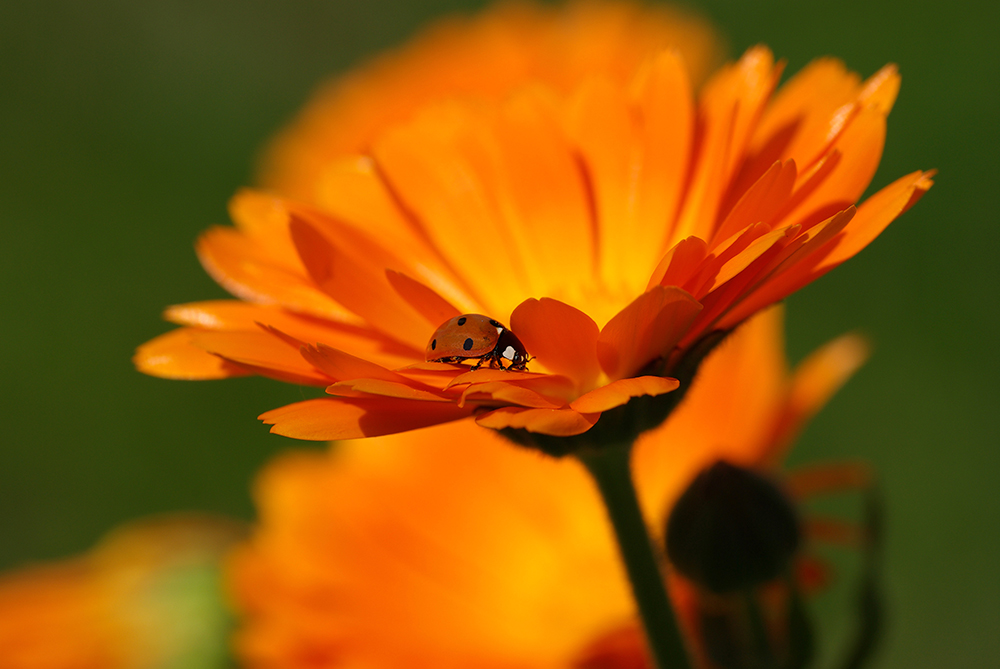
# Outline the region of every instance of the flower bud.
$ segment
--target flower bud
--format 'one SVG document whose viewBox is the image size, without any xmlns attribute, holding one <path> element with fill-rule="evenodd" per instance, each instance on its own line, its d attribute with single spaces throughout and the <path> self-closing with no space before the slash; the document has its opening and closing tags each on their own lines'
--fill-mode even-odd
<svg viewBox="0 0 1000 669">
<path fill-rule="evenodd" d="M 680 574 L 710 591 L 721 594 L 744 589 L 774 579 L 786 571 L 800 541 L 799 523 L 792 503 L 773 482 L 757 473 L 719 460 L 698 475 L 677 501 L 668 519 L 666 539 L 668 557 Z"/>
</svg>

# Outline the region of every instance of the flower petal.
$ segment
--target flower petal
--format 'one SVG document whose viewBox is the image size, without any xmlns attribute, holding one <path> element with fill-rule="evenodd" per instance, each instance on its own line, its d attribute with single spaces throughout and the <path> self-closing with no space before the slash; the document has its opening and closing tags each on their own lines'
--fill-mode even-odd
<svg viewBox="0 0 1000 669">
<path fill-rule="evenodd" d="M 361 378 L 372 378 L 398 382 L 406 380 L 402 376 L 382 366 L 332 347 L 320 343 L 314 346 L 309 345 L 301 347 L 300 354 L 304 359 L 336 381 L 342 381 Z"/>
<path fill-rule="evenodd" d="M 857 214 L 844 230 L 844 234 L 836 240 L 835 246 L 822 262 L 820 269 L 824 270 L 838 265 L 853 256 L 870 243 L 894 220 L 916 203 L 933 184 L 932 178 L 936 172 L 932 171 L 914 172 L 899 179 L 873 195 L 858 207 Z"/>
<path fill-rule="evenodd" d="M 280 304 L 286 308 L 341 322 L 359 322 L 358 318 L 312 285 L 300 261 L 292 264 L 272 255 L 269 247 L 233 228 L 220 226 L 209 229 L 200 236 L 196 244 L 196 253 L 207 273 L 231 294 L 250 302 Z"/>
<path fill-rule="evenodd" d="M 496 429 L 512 428 L 517 429 L 525 429 L 532 432 L 557 436 L 573 436 L 588 431 L 597 421 L 600 414 L 582 414 L 570 409 L 555 409 L 508 407 L 498 409 L 478 415 L 475 421 L 481 426 Z"/>
<path fill-rule="evenodd" d="M 772 225 L 778 213 L 791 195 L 797 174 L 795 161 L 783 161 L 777 161 L 745 192 L 716 232 L 713 241 L 713 248 L 718 241 L 727 239 L 739 233 L 751 225 L 761 222 Z"/>
<path fill-rule="evenodd" d="M 463 313 L 432 289 L 420 282 L 394 270 L 388 269 L 384 272 L 388 281 L 397 294 L 429 323 L 432 327 L 436 328 L 446 321 Z"/>
<path fill-rule="evenodd" d="M 695 236 L 691 236 L 677 242 L 660 261 L 651 278 L 647 288 L 656 285 L 684 287 L 695 274 L 703 265 L 708 255 L 709 249 L 705 241 Z"/>
<path fill-rule="evenodd" d="M 596 381 L 601 370 L 597 355 L 598 326 L 587 314 L 565 303 L 549 298 L 536 299 L 532 298 L 521 303 L 511 315 L 511 327 L 531 355 L 549 371 L 572 378 L 579 389 L 590 387 Z"/>
<path fill-rule="evenodd" d="M 319 398 L 296 403 L 266 412 L 258 418 L 271 427 L 271 432 L 293 438 L 318 441 L 328 441 L 376 436 L 406 431 L 461 419 L 472 415 L 472 407 L 462 408 L 450 403 L 441 403 L 389 398 L 366 399 L 346 398 Z"/>
<path fill-rule="evenodd" d="M 673 240 L 693 235 L 710 240 L 718 222 L 716 217 L 729 212 L 720 209 L 727 186 L 733 178 L 755 125 L 779 78 L 783 66 L 774 64 L 773 57 L 768 49 L 759 46 L 749 49 L 737 63 L 721 69 L 706 85 L 700 97 L 699 114 L 703 135 L 697 153 L 697 159 L 680 216 L 673 232 Z"/>
<path fill-rule="evenodd" d="M 555 107 L 535 88 L 516 96 L 502 108 L 491 129 L 497 148 L 496 180 L 494 186 L 507 233 L 496 241 L 512 246 L 523 262 L 532 294 L 550 294 L 554 289 L 581 288 L 592 283 L 596 261 L 590 195 L 576 155 L 557 124 Z"/>
<path fill-rule="evenodd" d="M 856 202 L 871 182 L 881 158 L 886 136 L 886 115 L 875 107 L 861 110 L 834 142 L 830 150 L 840 152 L 840 159 L 829 173 L 795 209 L 784 215 L 787 221 L 809 227 L 809 221 L 820 221 Z"/>
<path fill-rule="evenodd" d="M 320 207 L 333 218 L 363 232 L 386 248 L 402 250 L 403 260 L 407 261 L 406 270 L 417 281 L 429 286 L 446 300 L 457 305 L 462 312 L 475 312 L 478 307 L 476 301 L 469 296 L 468 289 L 428 240 L 426 236 L 412 220 L 378 173 L 371 157 L 351 157 L 334 161 L 321 177 L 318 196 Z"/>
<path fill-rule="evenodd" d="M 679 381 L 670 377 L 648 376 L 619 379 L 609 384 L 595 389 L 583 395 L 569 404 L 571 408 L 582 413 L 599 413 L 625 404 L 632 398 L 642 396 L 655 396 L 676 390 L 679 386 Z"/>
<path fill-rule="evenodd" d="M 333 380 L 307 362 L 300 354 L 298 349 L 274 334 L 266 331 L 242 332 L 200 331 L 191 337 L 192 344 L 222 358 L 263 376 L 297 384 L 326 386 Z"/>
<path fill-rule="evenodd" d="M 427 108 L 409 124 L 395 127 L 381 136 L 372 147 L 373 154 L 390 187 L 416 218 L 425 233 L 449 264 L 467 283 L 473 294 L 491 316 L 502 318 L 516 305 L 503 302 L 503 296 L 530 294 L 523 262 L 506 242 L 509 232 L 498 209 L 495 184 L 496 146 L 490 146 L 483 120 L 456 104 Z"/>
<path fill-rule="evenodd" d="M 463 392 L 459 401 L 459 407 L 469 402 L 476 402 L 480 403 L 493 401 L 493 403 L 512 404 L 520 406 L 536 408 L 558 408 L 564 406 L 564 402 L 558 399 L 551 399 L 533 390 L 512 383 L 499 381 L 469 385 Z"/>
<path fill-rule="evenodd" d="M 373 378 L 357 378 L 335 383 L 325 388 L 328 394 L 339 397 L 369 398 L 373 396 L 391 398 L 396 398 L 429 402 L 452 402 L 453 398 L 427 389 L 415 387 L 412 383 Z"/>
<path fill-rule="evenodd" d="M 857 335 L 845 335 L 831 342 L 809 355 L 795 370 L 783 412 L 776 422 L 768 457 L 771 462 L 779 462 L 802 428 L 829 400 L 860 367 L 868 357 L 870 349 L 867 340 Z"/>
<path fill-rule="evenodd" d="M 641 119 L 639 145 L 643 151 L 639 181 L 635 187 L 635 213 L 637 220 L 631 252 L 641 251 L 648 246 L 654 255 L 645 263 L 639 255 L 638 264 L 647 268 L 668 246 L 669 233 L 673 228 L 688 173 L 694 136 L 695 104 L 691 85 L 680 53 L 672 50 L 660 53 L 645 67 L 640 70 L 633 83 L 633 96 L 636 115 Z"/>
<path fill-rule="evenodd" d="M 212 354 L 192 342 L 202 331 L 191 328 L 180 328 L 159 336 L 138 347 L 132 361 L 139 371 L 156 377 L 187 380 L 209 380 L 245 376 L 251 373 L 248 370 Z"/>
<path fill-rule="evenodd" d="M 669 353 L 684 335 L 702 307 L 690 294 L 676 287 L 655 286 L 637 298 L 610 320 L 600 333 L 597 344 L 597 352 L 602 368 L 612 380 L 631 376 L 654 360 Z"/>
<path fill-rule="evenodd" d="M 352 240 L 342 228 L 336 244 L 310 221 L 294 216 L 290 225 L 293 240 L 312 279 L 322 290 L 382 333 L 421 351 L 433 329 L 392 289 L 385 275 L 385 269 L 391 267 L 392 260 L 379 251 L 376 244 L 356 234 Z"/>
</svg>

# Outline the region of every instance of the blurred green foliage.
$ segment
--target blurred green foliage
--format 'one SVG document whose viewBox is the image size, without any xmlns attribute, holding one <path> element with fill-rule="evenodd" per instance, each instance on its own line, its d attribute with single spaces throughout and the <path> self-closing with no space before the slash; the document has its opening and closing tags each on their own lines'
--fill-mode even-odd
<svg viewBox="0 0 1000 669">
<path fill-rule="evenodd" d="M 269 435 L 255 415 L 303 396 L 299 388 L 256 379 L 191 384 L 147 378 L 131 369 L 133 347 L 169 328 L 158 317 L 164 305 L 225 295 L 201 270 L 191 248 L 195 236 L 210 224 L 226 222 L 225 203 L 236 188 L 249 182 L 256 149 L 296 110 L 319 80 L 403 39 L 436 15 L 481 4 L 451 0 L 370 2 L 170 0 L 137 3 L 121 0 L 6 2 L 0 32 L 0 297 L 4 319 L 0 365 L 0 568 L 79 552 L 120 521 L 155 512 L 194 509 L 251 517 L 250 482 L 256 469 L 280 448 L 313 447 Z M 1000 231 L 989 185 L 997 175 L 1000 11 L 995 3 L 877 2 L 804 3 L 787 0 L 691 2 L 685 3 L 712 18 L 729 41 L 732 57 L 757 42 L 769 44 L 794 73 L 815 56 L 836 55 L 864 76 L 890 61 L 898 63 L 904 79 L 875 188 L 917 168 L 939 168 L 937 183 L 925 199 L 856 259 L 789 300 L 789 346 L 795 359 L 841 332 L 860 328 L 875 344 L 875 357 L 810 426 L 792 462 L 849 457 L 871 460 L 881 474 L 887 503 L 886 571 L 890 624 L 878 667 L 992 666 L 1000 662 L 1000 502 L 995 491 L 1000 470 L 997 407 Z M 832 595 L 819 603 L 822 616 L 848 635 L 850 625 L 836 616 L 843 603 Z"/>
</svg>

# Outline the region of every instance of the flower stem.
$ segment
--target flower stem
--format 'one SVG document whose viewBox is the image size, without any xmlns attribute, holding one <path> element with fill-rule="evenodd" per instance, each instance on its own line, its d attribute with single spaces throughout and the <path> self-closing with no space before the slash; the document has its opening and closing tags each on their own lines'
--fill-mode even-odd
<svg viewBox="0 0 1000 669">
<path fill-rule="evenodd" d="M 690 664 L 667 591 L 660 566 L 659 552 L 655 549 L 649 535 L 632 480 L 630 464 L 631 447 L 609 446 L 598 450 L 578 453 L 578 457 L 595 480 L 614 530 L 618 545 L 631 585 L 655 667 L 659 669 L 688 669 Z"/>
</svg>

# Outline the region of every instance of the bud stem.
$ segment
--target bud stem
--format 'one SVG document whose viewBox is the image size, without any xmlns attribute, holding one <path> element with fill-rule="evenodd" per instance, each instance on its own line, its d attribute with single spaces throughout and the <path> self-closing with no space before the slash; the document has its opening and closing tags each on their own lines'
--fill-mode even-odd
<svg viewBox="0 0 1000 669">
<path fill-rule="evenodd" d="M 631 474 L 631 446 L 610 445 L 599 449 L 578 452 L 577 456 L 592 476 L 597 485 L 615 533 L 620 553 L 627 571 L 654 665 L 657 669 L 688 669 L 690 664 L 667 591 L 661 568 L 664 559 L 652 542 L 638 501 Z"/>
</svg>

